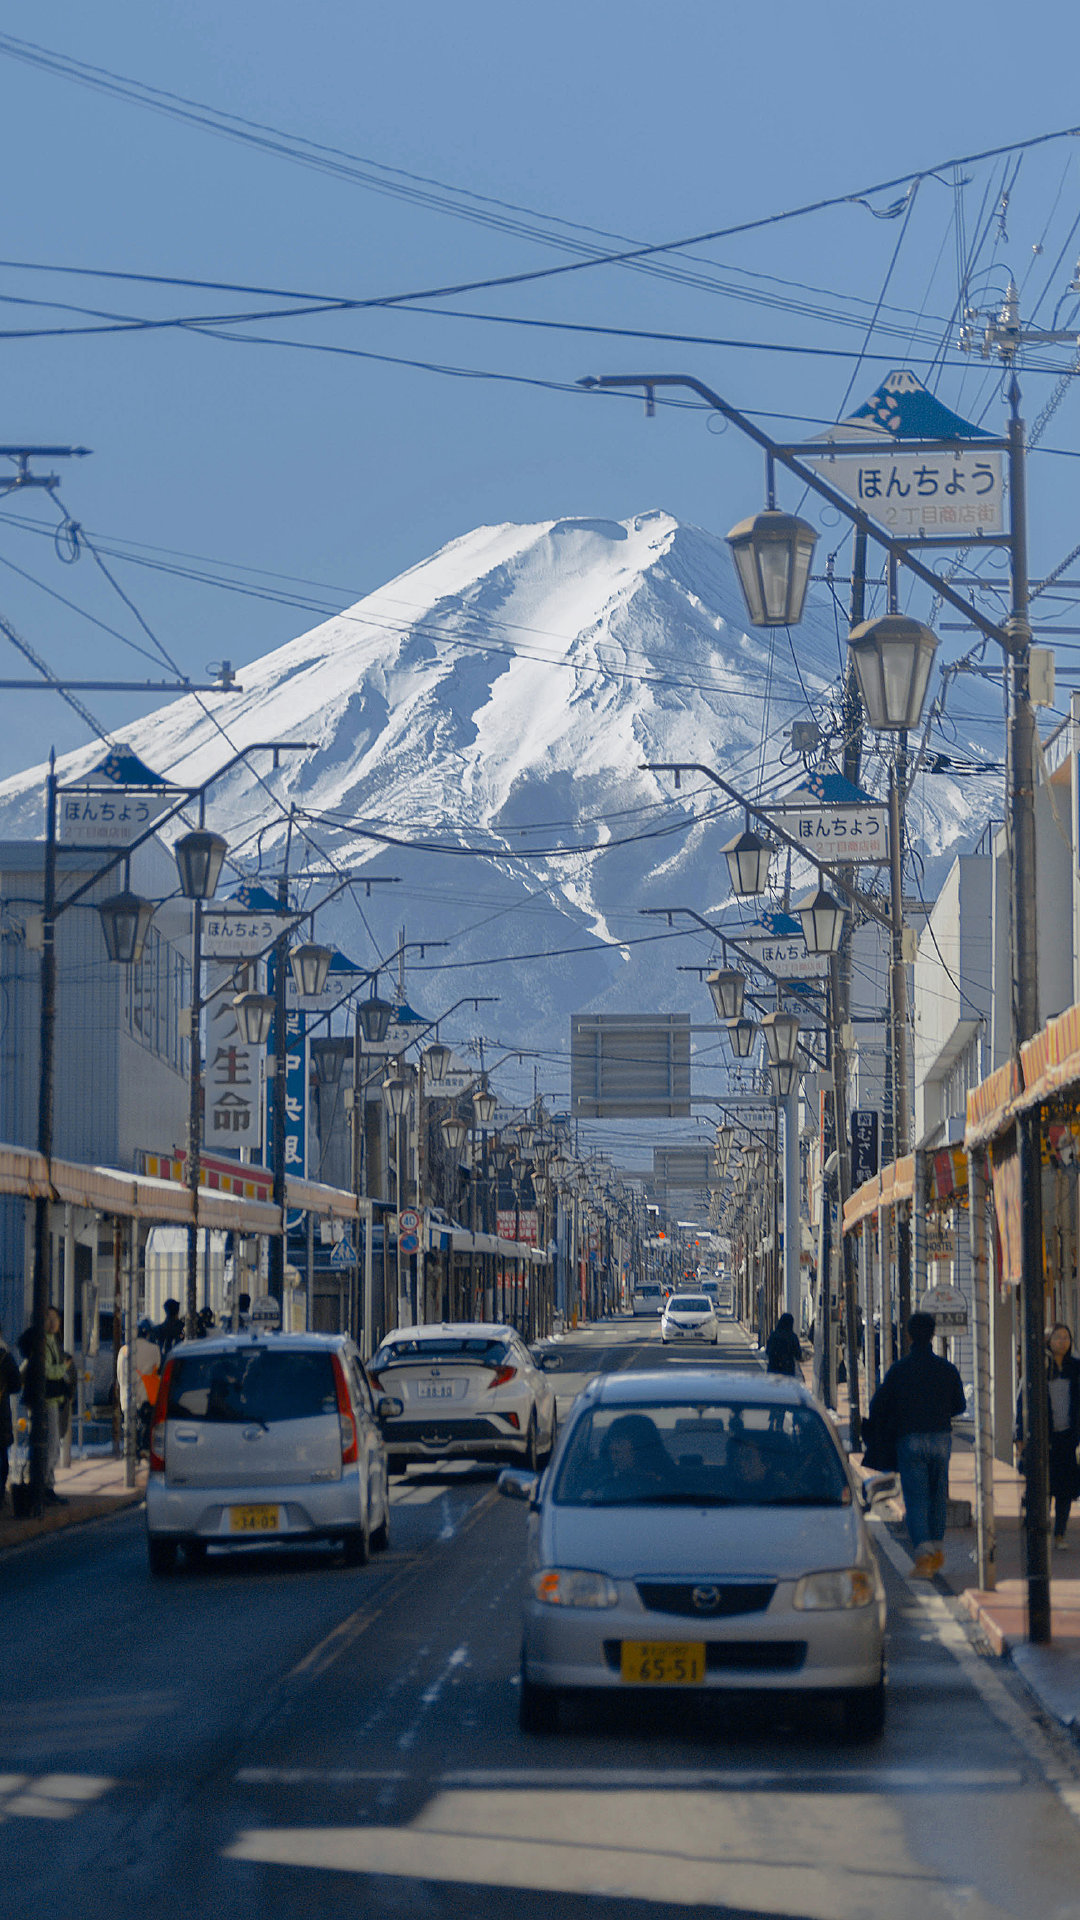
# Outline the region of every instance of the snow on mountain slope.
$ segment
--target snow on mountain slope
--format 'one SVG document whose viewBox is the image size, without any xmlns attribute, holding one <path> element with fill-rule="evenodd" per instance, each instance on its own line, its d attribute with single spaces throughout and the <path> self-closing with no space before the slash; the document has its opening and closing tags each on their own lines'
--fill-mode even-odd
<svg viewBox="0 0 1080 1920">
<path fill-rule="evenodd" d="M 399 874 L 402 884 L 374 891 L 361 916 L 350 895 L 327 909 L 322 930 L 365 966 L 394 947 L 403 921 L 411 937 L 452 942 L 409 976 L 410 999 L 435 1011 L 470 990 L 502 996 L 492 1024 L 509 1040 L 563 1049 L 571 1009 L 705 1008 L 695 981 L 674 971 L 677 960 L 706 958 L 708 938 L 618 946 L 658 931 L 638 910 L 648 904 L 714 910 L 728 893 L 718 849 L 739 822 L 698 775 L 676 795 L 670 776 L 643 772 L 642 762 L 684 760 L 714 764 L 740 788 L 781 790 L 797 772 L 784 732 L 835 681 L 839 661 L 832 609 L 817 607 L 794 636 L 749 636 L 724 542 L 655 510 L 619 523 L 576 519 L 475 529 L 328 621 L 242 669 L 243 692 L 227 698 L 183 698 L 117 732 L 154 770 L 195 786 L 251 742 L 293 738 L 312 744 L 272 773 L 265 754 L 213 786 L 207 819 L 227 835 L 242 875 L 277 872 L 290 804 L 297 809 L 292 866 L 319 864 L 319 849 L 353 870 Z M 10 838 L 41 833 L 42 767 L 0 783 L 0 833 Z M 925 798 L 925 828 L 936 851 L 968 833 L 972 796 L 939 781 Z M 86 774 L 102 757 L 99 742 L 60 762 L 62 782 Z M 567 948 L 585 950 L 514 966 L 482 962 Z"/>
</svg>

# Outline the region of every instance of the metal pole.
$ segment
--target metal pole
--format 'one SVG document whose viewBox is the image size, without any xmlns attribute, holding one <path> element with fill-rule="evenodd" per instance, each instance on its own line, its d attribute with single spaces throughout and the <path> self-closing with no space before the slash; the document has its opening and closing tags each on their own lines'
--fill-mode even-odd
<svg viewBox="0 0 1080 1920">
<path fill-rule="evenodd" d="M 270 1239 L 268 1253 L 268 1281 L 270 1294 L 283 1303 L 286 1256 L 286 1240 L 287 1030 L 286 973 L 288 965 L 289 933 L 284 927 L 274 944 L 274 1053 L 272 1163 L 273 1176 L 272 1199 L 279 1216 L 281 1233 Z M 278 881 L 278 905 L 288 907 L 288 877 L 282 874 Z"/>
<path fill-rule="evenodd" d="M 309 1208 L 306 1219 L 306 1325 L 305 1330 L 310 1332 L 313 1328 L 314 1289 L 314 1231 L 315 1217 L 313 1211 Z"/>
<path fill-rule="evenodd" d="M 904 958 L 904 928 L 902 882 L 902 832 L 906 791 L 907 734 L 900 733 L 889 777 L 891 963 L 889 972 L 893 1095 L 893 1150 L 895 1162 L 910 1153 L 911 1106 L 907 1043 L 908 1014 L 907 973 Z M 901 1355 L 908 1349 L 907 1323 L 911 1310 L 911 1220 L 899 1204 L 895 1209 L 898 1341 Z"/>
<path fill-rule="evenodd" d="M 40 978 L 39 1069 L 37 1147 L 45 1162 L 46 1189 L 51 1185 L 51 1162 L 53 1139 L 53 1096 L 57 974 L 55 953 L 57 792 L 55 754 L 51 749 L 46 786 L 46 831 L 43 874 L 43 939 Z M 46 1192 L 37 1196 L 34 1203 L 32 1282 L 32 1345 L 28 1380 L 30 1413 L 30 1508 L 35 1516 L 43 1510 L 48 1464 L 48 1418 L 46 1400 L 46 1314 L 49 1303 L 49 1203 Z"/>
<path fill-rule="evenodd" d="M 829 987 L 828 1002 L 832 1027 L 832 1070 L 834 1119 L 837 1154 L 837 1219 L 846 1333 L 846 1364 L 849 1410 L 849 1443 L 851 1451 L 858 1451 L 861 1443 L 861 1429 L 857 1313 L 858 1302 L 853 1253 L 852 1236 L 844 1231 L 843 1219 L 844 1207 L 850 1195 L 849 1129 L 846 1096 L 845 1056 L 836 1017 L 840 1001 L 839 957 L 832 955 L 829 962 Z"/>
<path fill-rule="evenodd" d="M 972 1274 L 973 1332 L 975 1355 L 975 1489 L 978 1584 L 981 1590 L 993 1590 L 996 1585 L 996 1525 L 993 1484 L 993 1437 L 990 1383 L 990 1272 L 988 1253 L 986 1153 L 977 1151 L 968 1155 L 969 1242 Z"/>
<path fill-rule="evenodd" d="M 199 1216 L 202 1151 L 202 1066 L 201 1033 L 202 1002 L 201 995 L 203 902 L 195 898 L 192 910 L 192 980 L 190 1010 L 189 1067 L 188 1183 L 192 1196 L 192 1219 L 187 1230 L 187 1267 L 185 1321 L 185 1338 L 191 1340 L 196 1337 Z"/>
<path fill-rule="evenodd" d="M 792 1314 L 797 1333 L 801 1325 L 801 1228 L 799 1126 L 799 1091 L 797 1085 L 783 1098 L 784 1134 L 784 1309 Z"/>
<path fill-rule="evenodd" d="M 66 1352 L 74 1353 L 75 1291 L 75 1247 L 71 1204 L 66 1204 L 64 1211 L 63 1271 L 63 1340 Z M 61 1452 L 61 1464 L 66 1467 L 70 1466 L 73 1428 L 75 1424 L 75 1409 L 71 1408 L 69 1414 L 67 1429 L 62 1441 Z"/>
<path fill-rule="evenodd" d="M 136 1361 L 137 1223 L 132 1219 L 123 1225 L 125 1327 L 126 1331 L 125 1380 L 126 1413 L 124 1427 L 125 1487 L 131 1489 L 136 1485 L 138 1411 L 136 1395 Z"/>
<path fill-rule="evenodd" d="M 1030 630 L 1028 608 L 1025 431 L 1019 412 L 1019 389 L 1014 375 L 1010 386 L 1009 465 L 1012 580 L 1012 612 L 1007 625 L 1013 649 L 1009 664 L 1009 713 L 1007 766 L 1013 1004 L 1013 1056 L 1038 1030 L 1038 995 L 1035 789 L 1037 741 L 1035 718 L 1029 695 Z M 1051 1640 L 1049 1525 L 1049 1420 L 1046 1379 L 1041 1167 L 1041 1111 L 1037 1107 L 1019 1116 L 1016 1135 L 1020 1163 L 1023 1360 L 1023 1408 L 1026 1466 L 1025 1534 L 1029 1640 L 1040 1645 Z"/>
</svg>

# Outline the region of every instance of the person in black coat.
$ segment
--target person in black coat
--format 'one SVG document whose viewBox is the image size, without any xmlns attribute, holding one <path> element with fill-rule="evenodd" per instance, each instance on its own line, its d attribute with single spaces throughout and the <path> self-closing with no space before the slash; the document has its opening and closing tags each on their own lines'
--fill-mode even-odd
<svg viewBox="0 0 1080 1920">
<path fill-rule="evenodd" d="M 1053 1539 L 1055 1548 L 1063 1550 L 1071 1506 L 1077 1491 L 1077 1448 L 1080 1443 L 1080 1362 L 1074 1353 L 1071 1331 L 1064 1323 L 1055 1323 L 1047 1337 L 1047 1362 L 1049 1457 L 1049 1486 L 1054 1505 Z M 1022 1456 L 1023 1443 L 1022 1400 L 1017 1401 L 1016 1440 Z"/>
<path fill-rule="evenodd" d="M 802 1359 L 801 1345 L 795 1332 L 793 1315 L 789 1311 L 781 1314 L 765 1345 L 767 1372 L 794 1376 Z"/>
<path fill-rule="evenodd" d="M 894 1451 L 904 1498 L 906 1521 L 915 1554 L 914 1573 L 920 1577 L 932 1577 L 944 1564 L 943 1536 L 945 1531 L 952 1419 L 965 1411 L 966 1399 L 959 1373 L 953 1365 L 933 1352 L 934 1315 L 920 1311 L 912 1314 L 907 1325 L 912 1347 L 907 1355 L 890 1367 L 869 1406 L 866 1425 L 880 1463 Z"/>
</svg>

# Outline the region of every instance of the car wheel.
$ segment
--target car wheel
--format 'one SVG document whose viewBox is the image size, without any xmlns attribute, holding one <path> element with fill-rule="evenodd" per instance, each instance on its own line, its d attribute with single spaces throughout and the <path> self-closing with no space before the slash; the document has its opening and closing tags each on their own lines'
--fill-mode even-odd
<svg viewBox="0 0 1080 1920">
<path fill-rule="evenodd" d="M 844 1740 L 853 1744 L 871 1741 L 881 1737 L 884 1731 L 886 1719 L 886 1690 L 884 1680 L 868 1688 L 853 1689 L 844 1695 L 841 1704 L 841 1727 Z"/>
<path fill-rule="evenodd" d="M 207 1542 L 195 1540 L 184 1543 L 184 1559 L 187 1567 L 193 1571 L 205 1569 L 207 1558 Z"/>
<path fill-rule="evenodd" d="M 717 1330 L 713 1337 L 712 1344 L 717 1345 L 719 1337 Z"/>
<path fill-rule="evenodd" d="M 533 1472 L 538 1471 L 539 1459 L 535 1410 L 530 1417 L 524 1460 L 526 1470 Z"/>
<path fill-rule="evenodd" d="M 387 1490 L 384 1495 L 383 1517 L 379 1525 L 372 1533 L 370 1537 L 370 1545 L 373 1550 L 384 1551 L 390 1546 L 390 1518 L 389 1495 Z"/>
<path fill-rule="evenodd" d="M 150 1535 L 148 1539 L 148 1560 L 150 1573 L 157 1577 L 165 1576 L 173 1572 L 176 1566 L 177 1546 L 175 1541 Z"/>
<path fill-rule="evenodd" d="M 347 1567 L 364 1567 L 369 1559 L 370 1544 L 367 1524 L 358 1527 L 349 1530 L 343 1537 L 344 1560 Z"/>
<path fill-rule="evenodd" d="M 518 1718 L 520 1730 L 528 1734 L 551 1734 L 558 1731 L 559 1717 L 559 1695 L 555 1689 L 537 1685 L 529 1681 L 522 1672 L 520 1689 Z"/>
<path fill-rule="evenodd" d="M 539 1456 L 539 1464 L 546 1466 L 550 1461 L 555 1446 L 558 1429 L 558 1415 L 553 1409 L 551 1429 L 547 1446 Z"/>
<path fill-rule="evenodd" d="M 388 1454 L 387 1459 L 387 1475 L 400 1475 L 406 1472 L 408 1463 L 403 1456 Z"/>
</svg>

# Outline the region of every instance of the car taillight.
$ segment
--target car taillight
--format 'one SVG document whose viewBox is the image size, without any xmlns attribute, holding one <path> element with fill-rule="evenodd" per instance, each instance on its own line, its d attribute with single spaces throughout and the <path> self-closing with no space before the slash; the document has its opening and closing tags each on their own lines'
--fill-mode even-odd
<svg viewBox="0 0 1080 1920">
<path fill-rule="evenodd" d="M 164 1454 L 165 1428 L 174 1363 L 173 1359 L 169 1358 L 162 1373 L 155 1402 L 148 1443 L 149 1472 L 164 1472 L 166 1463 Z"/>
<path fill-rule="evenodd" d="M 496 1369 L 489 1383 L 489 1390 L 499 1387 L 507 1383 L 516 1376 L 517 1369 L 513 1366 L 505 1365 Z"/>
<path fill-rule="evenodd" d="M 374 1372 L 369 1369 L 368 1374 L 369 1383 L 380 1393 L 383 1391 L 383 1384 L 380 1375 Z"/>
<path fill-rule="evenodd" d="M 341 1466 L 357 1463 L 359 1454 L 357 1429 L 351 1405 L 343 1366 L 338 1353 L 331 1355 L 338 1407 L 341 1442 Z"/>
</svg>

